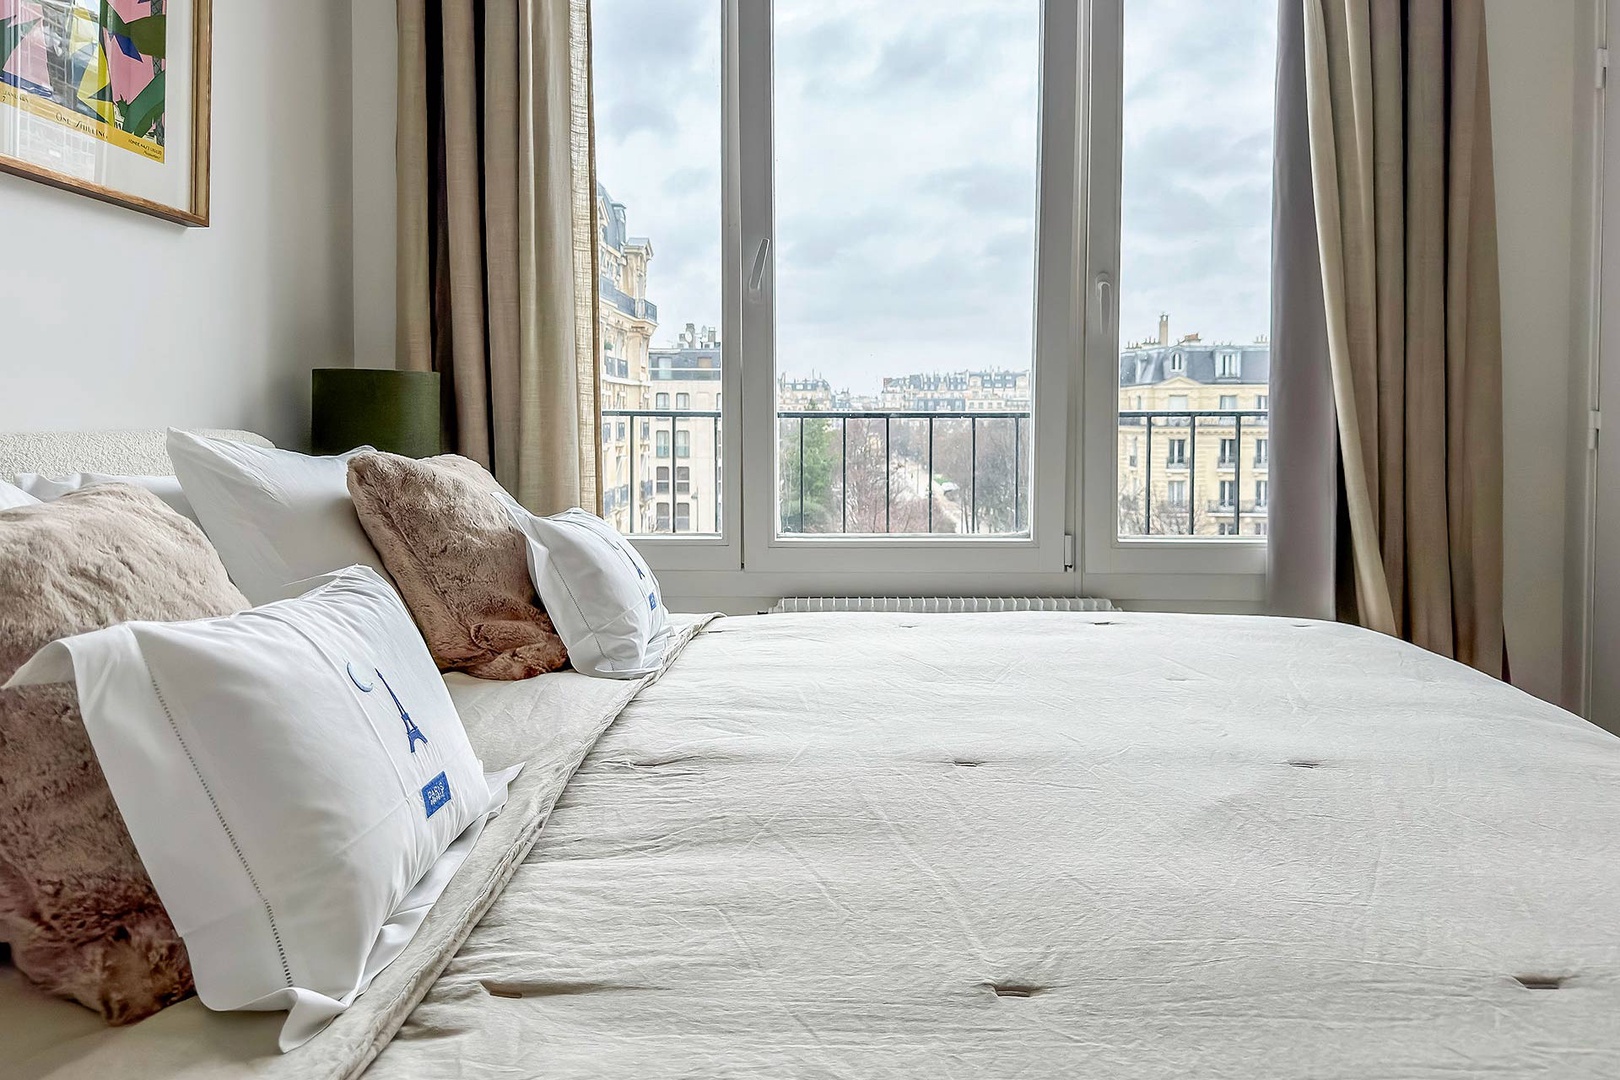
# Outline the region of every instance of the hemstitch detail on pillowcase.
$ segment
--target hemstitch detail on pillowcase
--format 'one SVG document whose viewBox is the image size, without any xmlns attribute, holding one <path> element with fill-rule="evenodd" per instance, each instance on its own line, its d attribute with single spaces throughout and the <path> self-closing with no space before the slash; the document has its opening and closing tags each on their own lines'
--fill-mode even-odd
<svg viewBox="0 0 1620 1080">
<path fill-rule="evenodd" d="M 150 684 L 172 731 L 209 802 L 215 815 L 254 891 L 263 906 L 280 961 L 287 987 L 293 988 L 294 984 L 285 950 L 271 905 L 261 887 L 196 760 L 179 729 L 172 712 L 143 654 L 142 663 L 146 668 Z"/>
</svg>

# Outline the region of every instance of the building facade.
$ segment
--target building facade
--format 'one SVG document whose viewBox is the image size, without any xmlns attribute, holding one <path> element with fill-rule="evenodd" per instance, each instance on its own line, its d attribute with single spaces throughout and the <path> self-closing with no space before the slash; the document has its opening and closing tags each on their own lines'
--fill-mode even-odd
<svg viewBox="0 0 1620 1080">
<path fill-rule="evenodd" d="M 722 348 L 716 329 L 687 323 L 674 347 L 654 347 L 650 354 L 649 374 L 653 413 L 643 423 L 641 444 L 652 446 L 650 484 L 643 502 L 647 509 L 642 532 L 707 534 L 721 532 L 723 479 L 721 465 Z"/>
<path fill-rule="evenodd" d="M 1130 344 L 1120 352 L 1118 451 L 1119 535 L 1265 536 L 1269 495 L 1269 343 L 1263 339 L 1248 344 L 1204 343 L 1196 333 L 1171 341 L 1168 316 L 1162 316 L 1157 341 Z"/>
<path fill-rule="evenodd" d="M 646 299 L 647 271 L 653 252 L 649 239 L 628 235 L 626 207 L 612 200 L 604 186 L 597 185 L 599 231 L 598 258 L 599 270 L 600 406 L 603 411 L 601 471 L 604 518 L 622 533 L 645 530 L 644 499 L 635 497 L 634 486 L 651 475 L 653 446 L 635 428 L 646 421 L 636 417 L 610 415 L 615 410 L 647 410 L 652 404 L 649 364 L 652 335 L 657 329 L 658 307 Z"/>
</svg>

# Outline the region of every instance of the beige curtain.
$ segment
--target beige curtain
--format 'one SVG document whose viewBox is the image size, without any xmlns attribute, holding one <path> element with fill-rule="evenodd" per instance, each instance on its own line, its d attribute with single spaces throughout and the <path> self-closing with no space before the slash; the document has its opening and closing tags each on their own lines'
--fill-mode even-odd
<svg viewBox="0 0 1620 1080">
<path fill-rule="evenodd" d="M 442 372 L 446 446 L 485 465 L 521 502 L 538 512 L 600 507 L 595 303 L 596 273 L 589 70 L 588 0 L 399 0 L 398 133 L 398 366 Z"/>
<path fill-rule="evenodd" d="M 1305 71 L 1310 153 L 1334 402 L 1338 426 L 1349 544 L 1345 568 L 1352 617 L 1369 627 L 1400 636 L 1500 677 L 1504 672 L 1502 612 L 1502 423 L 1499 289 L 1484 0 L 1303 0 Z"/>
</svg>

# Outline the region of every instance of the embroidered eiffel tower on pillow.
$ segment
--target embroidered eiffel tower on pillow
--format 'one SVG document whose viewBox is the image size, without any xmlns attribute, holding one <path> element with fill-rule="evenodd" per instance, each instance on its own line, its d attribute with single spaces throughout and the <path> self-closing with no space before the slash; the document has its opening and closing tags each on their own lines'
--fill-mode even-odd
<svg viewBox="0 0 1620 1080">
<path fill-rule="evenodd" d="M 414 723 L 398 697 L 379 669 L 377 675 L 387 689 L 404 724 L 410 752 L 414 755 L 418 741 L 426 744 L 428 739 L 418 726 Z"/>
</svg>

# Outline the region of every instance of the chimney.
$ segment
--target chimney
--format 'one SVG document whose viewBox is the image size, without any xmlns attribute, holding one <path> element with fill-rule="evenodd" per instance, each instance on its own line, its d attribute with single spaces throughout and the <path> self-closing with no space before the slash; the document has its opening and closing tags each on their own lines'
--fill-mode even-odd
<svg viewBox="0 0 1620 1080">
<path fill-rule="evenodd" d="M 1167 313 L 1162 313 L 1159 320 L 1158 344 L 1161 346 L 1166 346 L 1170 344 L 1169 316 Z"/>
</svg>

